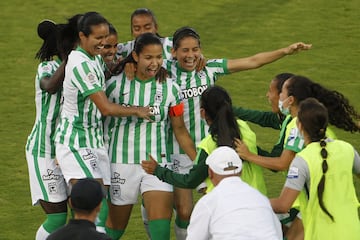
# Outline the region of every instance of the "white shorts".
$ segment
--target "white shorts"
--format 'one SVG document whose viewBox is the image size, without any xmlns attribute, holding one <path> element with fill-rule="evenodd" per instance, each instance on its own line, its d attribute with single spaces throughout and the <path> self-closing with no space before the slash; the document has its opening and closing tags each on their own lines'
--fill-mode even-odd
<svg viewBox="0 0 360 240">
<path fill-rule="evenodd" d="M 66 200 L 68 196 L 67 186 L 62 173 L 58 165 L 56 164 L 55 159 L 44 158 L 35 156 L 30 152 L 26 151 L 26 157 L 28 166 L 30 187 L 31 196 L 33 205 L 38 204 L 39 200 L 43 200 L 47 202 L 56 203 L 61 202 Z"/>
<path fill-rule="evenodd" d="M 59 164 L 62 172 L 67 183 L 72 179 L 90 178 L 99 179 L 103 180 L 104 185 L 110 185 L 110 163 L 108 155 L 105 147 L 101 148 L 81 148 L 77 149 L 71 148 L 62 144 L 56 143 L 56 157 Z"/>
<path fill-rule="evenodd" d="M 187 174 L 193 166 L 193 161 L 185 154 L 173 154 L 170 156 L 172 163 L 173 161 L 173 171 L 177 173 L 183 174 Z"/>
<path fill-rule="evenodd" d="M 173 166 L 172 170 L 177 173 L 184 174 L 185 174 L 189 173 L 192 168 L 194 164 L 194 162 L 185 154 L 173 154 L 170 156 L 172 163 L 173 161 Z M 196 190 L 199 191 L 207 186 L 205 182 L 203 182 L 198 186 L 197 185 Z"/>
<path fill-rule="evenodd" d="M 147 173 L 143 170 L 140 164 L 131 164 L 111 163 L 111 183 L 109 191 L 110 196 L 112 204 L 122 206 L 120 205 L 136 204 L 137 202 L 139 193 L 143 194 L 144 192 L 151 191 L 158 191 L 173 192 L 173 186 L 160 180 L 155 176 Z"/>
</svg>

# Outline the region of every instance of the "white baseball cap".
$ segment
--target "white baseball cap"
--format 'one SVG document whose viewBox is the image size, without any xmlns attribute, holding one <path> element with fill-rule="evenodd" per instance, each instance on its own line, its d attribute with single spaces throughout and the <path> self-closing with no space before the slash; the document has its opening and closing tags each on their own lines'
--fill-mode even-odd
<svg viewBox="0 0 360 240">
<path fill-rule="evenodd" d="M 217 148 L 207 157 L 206 162 L 206 163 L 211 169 L 213 171 L 217 174 L 222 175 L 230 175 L 240 173 L 240 172 L 242 168 L 242 161 L 234 149 L 230 147 L 226 146 L 222 146 Z"/>
</svg>

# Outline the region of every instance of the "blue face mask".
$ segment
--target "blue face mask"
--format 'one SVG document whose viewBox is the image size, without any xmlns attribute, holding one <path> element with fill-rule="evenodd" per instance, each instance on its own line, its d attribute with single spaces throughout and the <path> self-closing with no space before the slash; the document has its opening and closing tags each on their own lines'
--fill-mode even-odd
<svg viewBox="0 0 360 240">
<path fill-rule="evenodd" d="M 279 110 L 280 110 L 282 114 L 286 115 L 290 114 L 290 112 L 289 107 L 286 108 L 283 106 L 284 102 L 289 98 L 287 98 L 283 101 L 280 100 L 280 98 L 278 104 Z"/>
</svg>

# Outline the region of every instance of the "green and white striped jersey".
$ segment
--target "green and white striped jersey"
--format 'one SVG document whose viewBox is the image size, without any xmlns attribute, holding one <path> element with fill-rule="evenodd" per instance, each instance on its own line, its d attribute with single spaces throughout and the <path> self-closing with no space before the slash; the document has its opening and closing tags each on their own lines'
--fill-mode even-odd
<svg viewBox="0 0 360 240">
<path fill-rule="evenodd" d="M 121 57 L 124 58 L 128 56 L 134 48 L 135 40 L 133 40 L 123 43 L 119 43 L 117 46 L 117 51 L 116 56 L 117 58 Z M 161 40 L 163 44 L 163 59 L 172 59 L 171 51 L 172 45 L 173 47 L 172 37 L 163 37 L 165 38 L 161 38 Z"/>
<path fill-rule="evenodd" d="M 108 132 L 110 132 L 109 145 L 109 156 L 112 163 L 140 164 L 142 160 L 148 159 L 148 154 L 151 154 L 158 162 L 163 164 L 171 162 L 170 157 L 166 147 L 167 141 L 167 132 L 168 124 L 170 124 L 169 113 L 170 108 L 179 105 L 181 102 L 178 85 L 170 79 L 161 83 L 154 78 L 144 81 L 136 79 L 129 81 L 126 77 L 124 72 L 119 75 L 115 76 L 108 80 L 109 84 L 107 88 L 107 94 L 110 101 L 126 106 L 151 106 L 154 116 L 150 117 L 153 121 L 138 118 L 134 116 L 126 117 L 112 118 L 115 120 L 114 125 Z M 105 129 L 109 128 L 107 125 Z"/>
<path fill-rule="evenodd" d="M 58 91 L 58 92 L 54 94 L 50 94 L 40 88 L 40 82 L 42 78 L 47 77 L 51 77 L 58 68 L 61 62 L 53 60 L 54 61 L 45 61 L 39 64 L 35 80 L 35 93 L 36 115 L 35 123 L 32 130 L 30 135 L 28 137 L 26 147 L 26 151 L 32 152 L 34 156 L 36 156 L 50 159 L 55 157 L 55 144 L 53 138 L 55 133 L 56 127 L 58 123 L 61 105 L 62 91 Z"/>
<path fill-rule="evenodd" d="M 90 95 L 99 91 L 105 91 L 104 63 L 100 55 L 94 57 L 89 55 L 86 51 L 79 47 L 70 53 L 65 70 L 65 78 L 63 84 L 63 88 L 64 102 L 59 126 L 56 133 L 56 142 L 75 148 L 84 147 L 99 148 L 104 146 L 103 135 L 103 128 L 101 116 L 101 113 L 89 96 Z"/>
<path fill-rule="evenodd" d="M 200 101 L 203 91 L 214 84 L 218 76 L 228 74 L 227 63 L 227 59 L 214 59 L 206 61 L 207 63 L 203 70 L 196 72 L 196 70 L 189 72 L 182 69 L 179 65 L 177 61 L 173 60 L 164 61 L 163 66 L 166 68 L 169 75 L 180 87 L 181 91 L 181 95 L 184 103 L 184 121 L 194 143 L 198 145 L 203 138 L 208 134 L 208 127 L 205 121 L 201 119 L 200 112 Z M 169 141 L 168 143 L 169 151 L 174 154 L 184 154 L 184 151 L 180 147 L 173 133 L 171 126 L 169 127 Z"/>
</svg>

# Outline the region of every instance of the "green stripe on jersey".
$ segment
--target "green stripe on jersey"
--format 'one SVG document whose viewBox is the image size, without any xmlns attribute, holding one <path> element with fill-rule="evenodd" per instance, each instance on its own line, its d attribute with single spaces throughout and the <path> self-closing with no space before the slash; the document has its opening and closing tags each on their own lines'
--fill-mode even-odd
<svg viewBox="0 0 360 240">
<path fill-rule="evenodd" d="M 53 135 L 55 131 L 55 126 L 58 121 L 62 95 L 61 90 L 54 94 L 50 94 L 40 88 L 40 82 L 46 77 L 51 77 L 58 68 L 60 63 L 59 61 L 43 61 L 38 66 L 37 73 L 35 79 L 35 95 L 36 113 L 36 117 L 34 125 L 30 134 L 27 140 L 26 147 L 27 151 L 33 152 L 31 148 L 36 148 L 36 156 L 44 158 L 55 158 L 55 144 L 53 139 Z"/>
<path fill-rule="evenodd" d="M 170 80 L 161 83 L 152 79 L 146 81 L 142 81 L 136 78 L 131 81 L 127 80 L 123 73 L 116 77 L 116 86 L 110 93 L 109 98 L 114 100 L 116 104 L 121 104 L 125 106 L 150 106 L 154 115 L 151 122 L 147 120 L 141 119 L 134 116 L 118 118 L 113 129 L 107 132 L 111 132 L 109 148 L 110 158 L 112 162 L 131 164 L 138 164 L 143 160 L 147 159 L 149 153 L 160 163 L 165 163 L 170 161 L 169 155 L 166 148 L 166 132 L 169 122 L 168 118 L 169 108 L 180 103 L 179 92 L 179 87 Z"/>
<path fill-rule="evenodd" d="M 198 72 L 195 70 L 190 72 L 182 69 L 176 60 L 170 61 L 165 61 L 163 65 L 167 67 L 167 71 L 172 78 L 180 87 L 184 105 L 184 121 L 186 126 L 189 131 L 191 137 L 196 145 L 208 134 L 208 125 L 201 119 L 200 112 L 200 99 L 203 91 L 214 84 L 218 76 L 228 73 L 227 68 L 227 61 L 224 59 L 214 59 L 212 60 L 208 60 L 205 68 Z M 184 152 L 178 144 L 171 128 L 169 130 L 169 139 L 168 146 L 170 152 L 176 154 L 180 153 L 183 154 Z"/>
<path fill-rule="evenodd" d="M 98 148 L 104 146 L 103 134 L 102 117 L 94 102 L 89 97 L 89 95 L 101 91 L 105 86 L 105 79 L 103 71 L 103 62 L 100 56 L 91 57 L 83 50 L 79 48 L 76 50 L 71 52 L 69 56 L 65 71 L 66 73 L 63 85 L 64 93 L 64 104 L 62 117 L 67 119 L 64 121 L 60 121 L 60 131 L 57 131 L 56 140 L 65 145 L 77 148 L 80 147 L 85 147 Z"/>
</svg>

